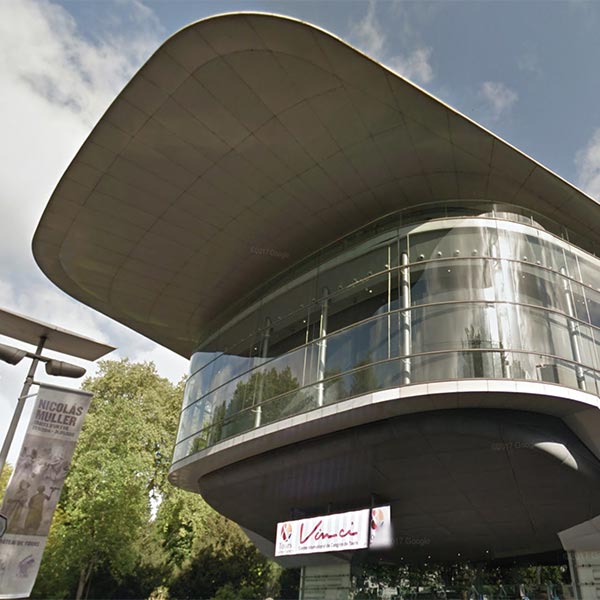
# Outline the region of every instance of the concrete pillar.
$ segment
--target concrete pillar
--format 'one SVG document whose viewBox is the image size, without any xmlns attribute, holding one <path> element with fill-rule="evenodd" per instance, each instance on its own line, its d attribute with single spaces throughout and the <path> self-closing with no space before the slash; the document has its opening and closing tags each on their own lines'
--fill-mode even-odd
<svg viewBox="0 0 600 600">
<path fill-rule="evenodd" d="M 600 515 L 585 522 L 558 533 L 564 548 L 567 552 L 574 596 L 576 600 L 600 600 Z"/>
<path fill-rule="evenodd" d="M 587 551 L 569 551 L 568 554 L 574 597 L 578 600 L 600 600 L 600 551 Z"/>
<path fill-rule="evenodd" d="M 350 563 L 340 563 L 339 564 L 312 566 L 306 566 L 302 568 L 300 584 L 300 589 L 299 600 L 348 600 L 351 596 L 351 575 L 350 571 L 351 567 Z"/>
</svg>

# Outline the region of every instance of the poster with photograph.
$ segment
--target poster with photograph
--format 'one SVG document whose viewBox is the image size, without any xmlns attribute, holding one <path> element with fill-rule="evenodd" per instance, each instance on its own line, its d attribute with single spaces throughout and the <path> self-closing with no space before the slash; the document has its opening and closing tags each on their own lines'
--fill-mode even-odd
<svg viewBox="0 0 600 600">
<path fill-rule="evenodd" d="M 41 384 L 20 453 L 0 511 L 8 517 L 6 533 L 0 540 L 0 599 L 28 597 L 34 585 L 52 519 L 69 467 L 76 443 L 91 400 L 91 393 L 45 385 Z"/>
</svg>

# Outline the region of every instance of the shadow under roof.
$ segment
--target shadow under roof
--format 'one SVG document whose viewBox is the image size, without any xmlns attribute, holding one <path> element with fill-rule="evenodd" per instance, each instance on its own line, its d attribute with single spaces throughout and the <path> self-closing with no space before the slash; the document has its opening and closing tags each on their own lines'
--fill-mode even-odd
<svg viewBox="0 0 600 600">
<path fill-rule="evenodd" d="M 32 242 L 36 263 L 55 284 L 74 297 L 182 355 L 189 356 L 215 317 L 258 285 L 340 237 L 385 214 L 422 203 L 450 199 L 483 199 L 517 204 L 542 213 L 600 245 L 597 203 L 549 170 L 419 88 L 327 32 L 298 20 L 267 14 L 237 13 L 213 17 L 190 25 L 166 41 L 132 79 L 97 124 L 60 181 L 47 206 Z"/>
</svg>

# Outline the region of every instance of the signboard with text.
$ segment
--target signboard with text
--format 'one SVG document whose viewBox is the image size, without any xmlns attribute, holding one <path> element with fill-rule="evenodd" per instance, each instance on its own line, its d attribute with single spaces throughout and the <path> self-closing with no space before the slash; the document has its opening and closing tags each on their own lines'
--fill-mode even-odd
<svg viewBox="0 0 600 600">
<path fill-rule="evenodd" d="M 389 547 L 392 541 L 390 520 L 391 512 L 389 506 L 372 508 L 278 523 L 275 546 L 275 556 L 284 556 L 315 553 L 356 550 L 366 548 L 370 546 L 380 548 Z"/>
<path fill-rule="evenodd" d="M 29 597 L 36 579 L 52 519 L 91 398 L 89 393 L 50 386 L 41 385 L 17 463 L 3 500 L 2 511 L 7 517 L 6 533 L 0 540 L 0 599 Z"/>
</svg>

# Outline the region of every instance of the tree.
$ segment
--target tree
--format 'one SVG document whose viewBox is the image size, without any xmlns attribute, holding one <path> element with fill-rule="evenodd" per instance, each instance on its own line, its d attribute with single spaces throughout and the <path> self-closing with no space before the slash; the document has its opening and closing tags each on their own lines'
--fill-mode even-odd
<svg viewBox="0 0 600 600">
<path fill-rule="evenodd" d="M 7 462 L 4 467 L 0 475 L 0 507 L 2 504 L 3 498 L 8 485 L 8 483 L 12 474 L 13 470 L 12 466 Z"/>
<path fill-rule="evenodd" d="M 98 375 L 85 381 L 83 387 L 94 395 L 73 459 L 50 534 L 47 549 L 33 597 L 62 597 L 74 594 L 78 600 L 90 586 L 94 573 L 103 572 L 119 583 L 135 572 L 140 562 L 140 551 L 151 517 L 151 500 L 160 498 L 167 486 L 166 478 L 176 426 L 182 389 L 159 377 L 152 363 L 134 364 L 122 361 L 100 361 Z"/>
<path fill-rule="evenodd" d="M 166 479 L 176 432 L 183 386 L 175 386 L 158 376 L 153 364 L 134 364 L 124 361 L 102 361 L 97 376 L 86 381 L 83 386 L 94 395 L 53 522 L 41 569 L 32 598 L 150 598 L 157 600 L 172 598 L 217 598 L 221 599 L 260 598 L 277 593 L 280 569 L 259 553 L 238 526 L 217 513 L 199 496 L 171 486 Z M 287 386 L 285 374 L 279 383 Z"/>
<path fill-rule="evenodd" d="M 160 507 L 156 519 L 156 526 L 163 543 L 166 564 L 170 575 L 165 584 L 171 596 L 179 599 L 192 598 L 217 598 L 227 600 L 262 598 L 277 591 L 280 569 L 259 553 L 239 527 L 209 507 L 200 496 L 172 487 Z"/>
</svg>

